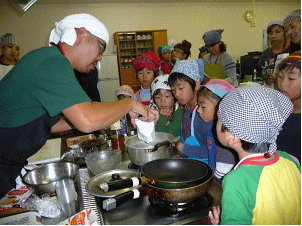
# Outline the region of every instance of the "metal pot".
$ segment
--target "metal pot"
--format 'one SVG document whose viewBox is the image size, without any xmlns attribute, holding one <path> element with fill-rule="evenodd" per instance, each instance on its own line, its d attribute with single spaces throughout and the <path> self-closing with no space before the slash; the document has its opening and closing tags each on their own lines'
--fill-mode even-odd
<svg viewBox="0 0 302 226">
<path fill-rule="evenodd" d="M 41 166 L 27 173 L 22 179 L 26 185 L 34 188 L 37 195 L 41 195 L 45 193 L 52 195 L 56 195 L 56 182 L 65 179 L 71 179 L 75 182 L 77 178 L 79 168 L 77 164 L 70 162 L 57 162 L 53 163 L 49 163 Z"/>
<path fill-rule="evenodd" d="M 170 158 L 172 157 L 172 152 L 173 148 L 171 143 L 174 141 L 174 137 L 172 134 L 161 132 L 155 132 L 155 140 L 152 142 L 147 144 L 147 143 L 141 140 L 139 140 L 137 135 L 127 138 L 124 143 L 127 149 L 127 153 L 130 159 L 135 165 L 142 166 L 148 162 L 159 159 Z"/>
</svg>

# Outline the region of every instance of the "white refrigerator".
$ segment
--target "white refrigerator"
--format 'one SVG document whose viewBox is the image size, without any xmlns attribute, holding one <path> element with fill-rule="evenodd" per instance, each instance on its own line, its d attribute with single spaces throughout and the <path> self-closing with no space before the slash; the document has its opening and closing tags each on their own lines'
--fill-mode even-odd
<svg viewBox="0 0 302 226">
<path fill-rule="evenodd" d="M 101 101 L 105 103 L 113 102 L 117 101 L 116 92 L 116 91 L 120 86 L 119 77 L 118 66 L 117 55 L 115 54 L 105 54 L 107 55 L 103 55 L 102 60 L 98 62 L 97 66 L 99 78 L 98 86 L 99 94 L 100 92 Z"/>
</svg>

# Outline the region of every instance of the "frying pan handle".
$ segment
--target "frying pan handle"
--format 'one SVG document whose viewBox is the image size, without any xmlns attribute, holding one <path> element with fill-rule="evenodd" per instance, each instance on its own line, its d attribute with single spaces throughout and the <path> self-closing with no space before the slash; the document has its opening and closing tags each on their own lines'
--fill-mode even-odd
<svg viewBox="0 0 302 226">
<path fill-rule="evenodd" d="M 154 148 L 150 151 L 153 152 L 157 151 L 159 147 L 164 146 L 171 146 L 172 145 L 170 141 L 166 140 L 168 141 L 165 141 L 158 143 L 155 145 L 154 144 Z"/>
<path fill-rule="evenodd" d="M 146 190 L 141 187 L 138 188 L 134 189 L 124 193 L 118 195 L 113 198 L 110 198 L 103 201 L 103 209 L 107 211 L 111 210 L 115 208 L 119 205 L 123 203 L 128 200 L 133 199 L 137 199 L 145 195 L 145 191 Z"/>
<path fill-rule="evenodd" d="M 141 184 L 141 179 L 136 177 L 132 177 L 134 178 L 130 178 L 121 180 L 113 181 L 105 183 L 103 183 L 99 185 L 101 189 L 105 192 L 118 190 L 131 187 L 135 187 Z"/>
</svg>

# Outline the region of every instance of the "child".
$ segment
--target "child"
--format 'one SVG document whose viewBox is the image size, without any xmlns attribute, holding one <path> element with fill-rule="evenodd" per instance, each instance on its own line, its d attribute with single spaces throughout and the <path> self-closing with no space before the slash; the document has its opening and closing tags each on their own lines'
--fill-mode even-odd
<svg viewBox="0 0 302 226">
<path fill-rule="evenodd" d="M 200 58 L 199 60 L 178 60 L 175 65 L 173 70 L 169 77 L 168 81 L 172 91 L 175 97 L 181 105 L 185 105 L 185 108 L 182 120 L 181 140 L 175 143 L 174 144 L 177 149 L 179 153 L 188 157 L 192 158 L 208 163 L 208 154 L 206 136 L 206 131 L 212 128 L 213 122 L 205 123 L 199 116 L 196 112 L 198 106 L 197 101 L 197 92 L 199 88 L 204 75 L 203 70 L 203 62 Z M 215 164 L 210 166 L 214 168 Z"/>
<path fill-rule="evenodd" d="M 236 162 L 236 159 L 232 151 L 226 149 L 218 142 L 214 140 L 213 133 L 216 138 L 216 130 L 215 128 L 217 120 L 217 115 L 218 105 L 222 98 L 229 92 L 235 88 L 229 84 L 229 83 L 223 80 L 216 79 L 212 79 L 201 87 L 198 92 L 198 107 L 197 111 L 204 122 L 209 122 L 213 121 L 213 128 L 210 128 L 209 131 L 206 131 L 207 136 L 207 140 L 209 155 L 209 165 L 216 165 L 216 170 L 214 167 L 214 174 L 217 178 L 221 179 L 232 169 Z"/>
<path fill-rule="evenodd" d="M 6 74 L 17 64 L 19 55 L 20 53 L 20 49 L 17 41 L 15 37 L 10 33 L 6 33 L 5 35 L 1 36 L 0 41 L 0 43 L 2 54 L 0 57 L 0 80 L 3 79 Z"/>
<path fill-rule="evenodd" d="M 225 176 L 222 185 L 223 186 L 221 224 L 225 224 L 232 225 L 236 224 L 243 225 L 251 224 L 260 225 L 274 225 L 301 224 L 301 166 L 290 157 L 287 153 L 280 151 L 276 151 L 276 139 L 284 123 L 293 110 L 293 105 L 287 97 L 276 90 L 264 87 L 258 84 L 253 84 L 237 88 L 227 94 L 220 103 L 218 112 L 217 133 L 219 141 L 224 145 L 235 150 L 238 154 L 240 161 L 233 170 Z M 212 224 L 219 224 L 220 207 L 216 207 L 208 213 Z"/>
<path fill-rule="evenodd" d="M 121 85 L 117 91 L 116 90 L 117 99 L 119 100 L 128 99 L 126 98 L 131 98 L 134 94 L 134 92 L 132 88 L 128 85 L 122 85 L 122 87 Z"/>
<path fill-rule="evenodd" d="M 169 74 L 171 73 L 171 69 L 172 70 L 174 65 L 173 64 L 171 61 L 171 51 L 169 46 L 167 45 L 163 45 L 158 48 L 158 53 L 161 61 L 160 61 L 158 69 L 158 75 Z"/>
<path fill-rule="evenodd" d="M 279 135 L 277 139 L 277 146 L 278 150 L 284 151 L 298 158 L 301 163 L 301 51 L 298 51 L 292 54 L 291 54 L 282 61 L 279 66 L 279 72 L 277 78 L 277 82 L 278 90 L 289 98 L 292 102 L 294 106 L 294 110 L 284 124 L 282 130 Z"/>
<path fill-rule="evenodd" d="M 158 68 L 158 59 L 155 53 L 150 51 L 146 52 L 146 53 L 131 61 L 131 63 L 134 68 L 135 69 L 137 78 L 141 85 L 141 89 L 131 97 L 136 100 L 147 106 L 149 106 L 151 98 L 151 94 L 150 90 L 151 84 L 156 76 L 156 72 Z"/>
<path fill-rule="evenodd" d="M 183 116 L 183 110 L 176 101 L 176 100 L 172 93 L 171 88 L 168 84 L 168 79 L 169 75 L 160 75 L 152 82 L 151 87 L 152 97 L 155 104 L 158 109 L 159 109 L 160 117 L 158 121 L 155 126 L 155 132 L 166 132 L 172 134 L 175 138 L 175 140 L 179 140 L 181 131 L 181 120 Z"/>
</svg>

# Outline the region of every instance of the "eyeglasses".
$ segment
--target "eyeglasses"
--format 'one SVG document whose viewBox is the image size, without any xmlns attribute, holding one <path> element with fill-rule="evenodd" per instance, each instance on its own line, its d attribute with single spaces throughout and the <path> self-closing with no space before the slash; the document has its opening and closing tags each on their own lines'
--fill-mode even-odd
<svg viewBox="0 0 302 226">
<path fill-rule="evenodd" d="M 101 54 L 103 54 L 104 53 L 106 49 L 106 45 L 103 45 L 93 34 L 89 32 L 93 37 L 95 39 L 101 50 Z"/>
<path fill-rule="evenodd" d="M 183 53 L 183 51 L 181 50 L 176 49 L 174 50 L 173 51 L 173 52 L 178 53 Z"/>
</svg>

